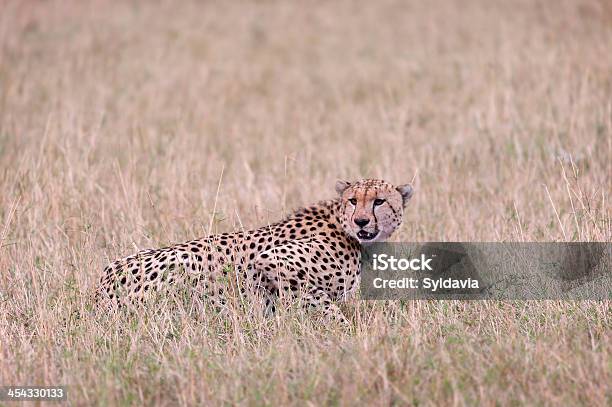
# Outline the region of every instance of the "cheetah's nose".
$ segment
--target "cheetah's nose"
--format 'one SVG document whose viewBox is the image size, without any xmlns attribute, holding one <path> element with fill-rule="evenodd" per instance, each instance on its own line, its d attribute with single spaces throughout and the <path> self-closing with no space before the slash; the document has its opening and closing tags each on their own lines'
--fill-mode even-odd
<svg viewBox="0 0 612 407">
<path fill-rule="evenodd" d="M 357 218 L 359 219 L 355 219 L 354 222 L 356 225 L 363 228 L 364 227 L 370 222 L 369 219 L 363 218 Z"/>
</svg>

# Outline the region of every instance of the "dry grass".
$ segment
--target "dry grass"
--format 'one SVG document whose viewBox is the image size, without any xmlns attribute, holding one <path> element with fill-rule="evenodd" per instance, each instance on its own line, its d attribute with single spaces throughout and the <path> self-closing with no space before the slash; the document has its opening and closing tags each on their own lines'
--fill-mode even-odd
<svg viewBox="0 0 612 407">
<path fill-rule="evenodd" d="M 610 302 L 464 303 L 460 302 L 356 303 L 344 307 L 354 326 L 349 332 L 289 309 L 268 320 L 237 305 L 228 319 L 195 313 L 187 308 L 125 315 L 102 315 L 91 310 L 87 299 L 106 261 L 145 248 L 205 235 L 210 225 L 219 231 L 264 224 L 296 206 L 332 196 L 336 178 L 380 177 L 399 183 L 416 178 L 417 192 L 396 240 L 546 241 L 551 240 L 612 241 L 612 9 L 606 1 L 479 2 L 208 2 L 173 5 L 168 2 L 1 2 L 0 19 L 0 384 L 67 384 L 72 405 L 211 404 L 395 404 L 610 405 L 612 401 L 612 320 Z"/>
</svg>

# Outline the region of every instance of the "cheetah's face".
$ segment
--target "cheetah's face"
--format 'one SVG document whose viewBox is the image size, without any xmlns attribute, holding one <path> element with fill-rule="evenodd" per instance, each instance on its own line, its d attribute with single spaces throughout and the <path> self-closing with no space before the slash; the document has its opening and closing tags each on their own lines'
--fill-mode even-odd
<svg viewBox="0 0 612 407">
<path fill-rule="evenodd" d="M 336 190 L 341 196 L 341 212 L 340 216 L 343 227 L 348 234 L 363 243 L 368 242 L 385 241 L 399 227 L 402 221 L 404 208 L 414 192 L 412 186 L 407 184 L 396 187 L 382 180 L 363 180 L 353 183 L 338 181 L 336 185 Z"/>
</svg>

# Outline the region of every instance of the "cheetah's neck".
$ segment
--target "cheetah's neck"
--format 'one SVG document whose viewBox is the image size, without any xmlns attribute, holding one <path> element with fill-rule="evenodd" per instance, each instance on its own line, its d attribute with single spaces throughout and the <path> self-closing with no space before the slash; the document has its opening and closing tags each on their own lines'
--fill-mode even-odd
<svg viewBox="0 0 612 407">
<path fill-rule="evenodd" d="M 313 205 L 301 208 L 295 211 L 288 217 L 284 220 L 292 220 L 302 218 L 306 216 L 311 216 L 317 218 L 324 219 L 331 223 L 332 223 L 339 227 L 341 226 L 341 220 L 340 216 L 342 203 L 341 203 L 340 199 L 334 199 L 332 200 L 327 200 L 321 201 Z"/>
</svg>

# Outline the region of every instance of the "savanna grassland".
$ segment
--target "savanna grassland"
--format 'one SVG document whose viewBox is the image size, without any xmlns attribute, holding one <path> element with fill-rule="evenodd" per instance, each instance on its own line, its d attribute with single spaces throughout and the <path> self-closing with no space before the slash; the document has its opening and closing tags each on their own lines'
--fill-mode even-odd
<svg viewBox="0 0 612 407">
<path fill-rule="evenodd" d="M 95 311 L 90 298 L 106 262 L 142 248 L 158 247 L 215 232 L 254 227 L 274 221 L 298 206 L 334 196 L 335 180 L 377 176 L 395 183 L 413 182 L 417 189 L 395 241 L 612 241 L 612 7 L 608 1 L 387 1 L 211 2 L 1 1 L 0 6 L 0 385 L 67 385 L 69 404 L 136 405 L 356 405 L 608 405 L 612 404 L 612 315 L 610 302 L 352 302 L 342 306 L 352 323 L 349 330 L 292 308 L 267 319 L 236 300 L 228 316 L 196 312 L 185 304 L 118 314 Z"/>
</svg>

